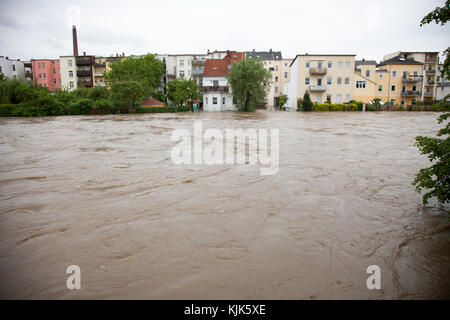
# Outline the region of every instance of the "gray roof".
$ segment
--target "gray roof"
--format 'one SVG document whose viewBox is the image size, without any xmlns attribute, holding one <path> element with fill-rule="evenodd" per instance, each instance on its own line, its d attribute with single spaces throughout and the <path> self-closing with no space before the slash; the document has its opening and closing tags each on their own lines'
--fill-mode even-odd
<svg viewBox="0 0 450 320">
<path fill-rule="evenodd" d="M 362 65 L 375 65 L 378 63 L 374 60 L 355 60 L 355 67 Z"/>
<path fill-rule="evenodd" d="M 245 51 L 246 57 L 257 57 L 262 59 L 263 60 L 282 60 L 282 55 L 281 51 L 271 51 L 273 50 L 267 51 L 258 51 L 252 50 L 254 51 L 246 52 Z"/>
<path fill-rule="evenodd" d="M 398 56 L 396 56 L 392 58 L 381 62 L 381 63 L 377 65 L 377 67 L 385 65 L 393 64 L 396 65 L 420 65 L 424 64 L 413 59 L 405 58 Z"/>
</svg>

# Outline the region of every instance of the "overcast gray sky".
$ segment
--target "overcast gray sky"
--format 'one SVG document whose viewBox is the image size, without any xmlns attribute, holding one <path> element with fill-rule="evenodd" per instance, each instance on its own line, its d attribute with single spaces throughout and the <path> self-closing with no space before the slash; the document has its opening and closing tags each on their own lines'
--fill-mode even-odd
<svg viewBox="0 0 450 320">
<path fill-rule="evenodd" d="M 419 23 L 422 17 L 437 6 L 442 6 L 446 0 L 380 0 L 376 1 L 350 0 L 335 1 L 327 0 L 290 1 L 286 0 L 192 0 L 135 1 L 131 0 L 33 1 L 10 1 L 0 0 L 0 55 L 27 60 L 33 58 L 55 58 L 72 53 L 71 24 L 77 24 L 80 55 L 84 50 L 89 54 L 108 56 L 117 53 L 135 54 L 154 53 L 206 53 L 207 49 L 249 51 L 253 49 L 264 51 L 270 49 L 282 51 L 283 57 L 292 58 L 298 53 L 354 53 L 359 58 L 380 60 L 383 55 L 397 50 L 414 51 L 441 51 L 450 45 L 449 26 L 427 25 L 420 28 Z"/>
</svg>

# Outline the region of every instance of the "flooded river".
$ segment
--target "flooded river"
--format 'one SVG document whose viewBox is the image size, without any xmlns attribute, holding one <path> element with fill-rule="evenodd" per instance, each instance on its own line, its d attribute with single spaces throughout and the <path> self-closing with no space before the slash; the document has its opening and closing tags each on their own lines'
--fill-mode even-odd
<svg viewBox="0 0 450 320">
<path fill-rule="evenodd" d="M 320 113 L 258 112 L 253 114 L 219 113 L 81 116 L 23 119 L 0 119 L 0 298 L 46 299 L 395 299 L 450 298 L 450 222 L 444 215 L 446 209 L 435 204 L 424 207 L 411 182 L 419 169 L 429 164 L 413 145 L 415 135 L 435 135 L 439 127 L 436 113 Z M 174 144 L 171 140 L 172 130 L 182 128 L 192 131 L 194 120 L 202 120 L 204 128 L 228 129 L 275 128 L 280 129 L 280 165 L 277 175 L 261 176 L 257 167 L 249 165 L 174 165 L 170 156 Z M 78 265 L 81 269 L 81 290 L 67 290 L 66 284 L 68 265 Z M 368 290 L 366 268 L 377 264 L 381 271 L 381 290 Z"/>
</svg>

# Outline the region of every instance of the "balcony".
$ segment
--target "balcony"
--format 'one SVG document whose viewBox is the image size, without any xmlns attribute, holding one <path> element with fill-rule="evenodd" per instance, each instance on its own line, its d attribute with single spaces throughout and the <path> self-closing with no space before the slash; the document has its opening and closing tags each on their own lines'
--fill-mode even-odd
<svg viewBox="0 0 450 320">
<path fill-rule="evenodd" d="M 415 97 L 420 95 L 420 92 L 418 91 L 411 90 L 407 90 L 401 94 L 405 95 L 403 96 L 411 97 Z"/>
<path fill-rule="evenodd" d="M 79 86 L 88 87 L 86 88 L 92 87 L 92 82 L 90 81 L 79 81 L 78 84 Z"/>
<path fill-rule="evenodd" d="M 426 72 L 426 74 L 428 74 L 432 75 L 436 74 L 436 70 L 432 69 L 427 69 Z"/>
<path fill-rule="evenodd" d="M 437 61 L 437 57 L 426 57 L 425 59 L 425 63 L 436 63 Z"/>
<path fill-rule="evenodd" d="M 312 92 L 321 92 L 326 91 L 326 86 L 322 85 L 310 85 L 309 89 L 311 93 Z"/>
<path fill-rule="evenodd" d="M 76 65 L 79 66 L 91 65 L 92 63 L 91 57 L 89 56 L 83 57 L 85 56 L 80 56 L 82 57 L 76 57 Z"/>
<path fill-rule="evenodd" d="M 106 67 L 106 62 L 102 62 L 102 63 L 95 62 L 94 65 L 96 67 Z"/>
<path fill-rule="evenodd" d="M 101 86 L 105 87 L 106 85 L 106 83 L 104 82 L 96 82 L 95 81 L 94 86 Z"/>
<path fill-rule="evenodd" d="M 33 76 L 31 72 L 25 72 L 25 78 L 32 78 Z"/>
<path fill-rule="evenodd" d="M 202 75 L 203 73 L 203 68 L 199 68 L 201 69 L 193 69 L 192 74 L 193 76 Z"/>
<path fill-rule="evenodd" d="M 192 63 L 192 65 L 198 65 L 203 66 L 205 62 L 204 60 L 193 60 Z"/>
<path fill-rule="evenodd" d="M 420 77 L 418 76 L 406 76 L 408 77 L 403 77 L 402 80 L 406 82 L 418 82 L 420 81 Z"/>
<path fill-rule="evenodd" d="M 424 96 L 427 97 L 433 97 L 433 92 L 424 92 Z"/>
<path fill-rule="evenodd" d="M 87 76 L 91 76 L 91 70 L 77 70 L 77 76 L 80 77 Z"/>
<path fill-rule="evenodd" d="M 104 76 L 104 73 L 102 72 L 96 72 L 95 71 L 94 76 Z"/>
<path fill-rule="evenodd" d="M 313 75 L 325 75 L 327 72 L 327 68 L 310 68 L 309 71 L 310 74 Z"/>
<path fill-rule="evenodd" d="M 432 86 L 436 83 L 434 81 L 430 80 L 431 81 L 427 81 L 426 84 L 427 85 Z"/>
<path fill-rule="evenodd" d="M 224 92 L 229 92 L 229 87 L 225 86 L 207 86 L 203 87 L 203 92 L 213 91 Z"/>
</svg>

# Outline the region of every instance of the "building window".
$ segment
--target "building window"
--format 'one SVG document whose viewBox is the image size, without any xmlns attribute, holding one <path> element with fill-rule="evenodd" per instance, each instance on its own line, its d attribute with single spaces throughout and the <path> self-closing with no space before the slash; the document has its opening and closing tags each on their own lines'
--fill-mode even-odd
<svg viewBox="0 0 450 320">
<path fill-rule="evenodd" d="M 345 85 L 350 85 L 350 79 L 351 78 L 347 77 L 345 79 Z"/>
<path fill-rule="evenodd" d="M 307 69 L 310 68 L 310 62 L 306 62 L 306 67 Z"/>
<path fill-rule="evenodd" d="M 71 67 L 72 67 L 72 60 L 68 60 L 68 66 Z"/>
<path fill-rule="evenodd" d="M 328 77 L 327 80 L 327 85 L 332 85 L 332 77 Z"/>
<path fill-rule="evenodd" d="M 275 66 L 275 71 L 279 71 L 279 70 L 278 66 Z"/>
<path fill-rule="evenodd" d="M 73 76 L 73 71 L 69 71 L 69 77 L 72 78 Z"/>
<path fill-rule="evenodd" d="M 40 70 L 41 66 L 40 63 L 38 63 L 38 67 Z"/>
<path fill-rule="evenodd" d="M 185 76 L 184 71 L 185 70 L 180 70 L 179 75 L 180 77 L 184 77 Z"/>
<path fill-rule="evenodd" d="M 395 78 L 396 78 L 397 74 L 397 72 L 396 71 L 392 71 L 392 77 Z"/>
<path fill-rule="evenodd" d="M 362 88 L 362 89 L 366 88 L 366 81 L 356 81 L 356 88 Z"/>
<path fill-rule="evenodd" d="M 16 66 L 14 63 L 12 66 L 12 71 L 16 71 Z"/>
<path fill-rule="evenodd" d="M 56 71 L 53 67 L 53 74 L 56 74 Z"/>
<path fill-rule="evenodd" d="M 331 69 L 332 67 L 332 62 L 329 61 L 328 64 L 328 68 Z"/>
<path fill-rule="evenodd" d="M 345 64 L 345 68 L 348 68 L 346 69 L 350 68 L 351 65 L 350 61 L 346 61 Z"/>
<path fill-rule="evenodd" d="M 39 73 L 39 77 L 41 80 L 42 76 L 41 73 Z"/>
<path fill-rule="evenodd" d="M 383 79 L 383 74 L 380 74 L 379 77 L 379 79 Z"/>
<path fill-rule="evenodd" d="M 275 77 L 275 82 L 278 82 L 278 77 Z"/>
<path fill-rule="evenodd" d="M 287 79 L 288 77 L 288 72 L 285 72 L 284 74 L 284 78 Z"/>
<path fill-rule="evenodd" d="M 351 95 L 349 94 L 347 94 L 346 97 L 346 103 L 348 103 L 351 99 Z"/>
<path fill-rule="evenodd" d="M 322 62 L 318 62 L 318 68 L 322 68 Z"/>
<path fill-rule="evenodd" d="M 394 85 L 391 86 L 391 91 L 396 91 L 396 86 Z"/>
<path fill-rule="evenodd" d="M 337 94 L 336 98 L 336 102 L 339 104 L 342 103 L 342 95 L 341 94 Z"/>
<path fill-rule="evenodd" d="M 217 97 L 213 97 L 213 105 L 217 105 Z"/>
<path fill-rule="evenodd" d="M 401 105 L 404 105 L 405 103 L 405 101 L 403 100 L 401 100 Z"/>
<path fill-rule="evenodd" d="M 180 60 L 180 67 L 183 66 L 184 66 L 184 60 Z"/>
<path fill-rule="evenodd" d="M 224 106 L 226 102 L 226 98 L 224 96 L 222 99 L 222 103 Z"/>
<path fill-rule="evenodd" d="M 54 78 L 53 83 L 56 84 L 56 79 L 55 80 Z"/>
<path fill-rule="evenodd" d="M 205 104 L 208 105 L 208 97 L 205 97 Z"/>
<path fill-rule="evenodd" d="M 309 85 L 310 83 L 310 78 L 305 78 L 305 85 Z"/>
<path fill-rule="evenodd" d="M 331 95 L 327 95 L 327 97 L 326 98 L 328 103 L 331 103 Z"/>
<path fill-rule="evenodd" d="M 2 66 L 0 66 L 0 73 L 2 73 Z"/>
<path fill-rule="evenodd" d="M 391 99 L 391 105 L 395 105 L 396 104 L 396 100 L 395 99 Z"/>
<path fill-rule="evenodd" d="M 46 73 L 43 73 L 43 78 L 46 79 Z"/>
<path fill-rule="evenodd" d="M 288 65 L 287 63 L 284 64 L 286 68 Z"/>
<path fill-rule="evenodd" d="M 213 80 L 213 86 L 219 86 L 219 81 L 217 80 Z"/>
<path fill-rule="evenodd" d="M 70 89 L 73 89 L 74 87 L 74 82 L 70 82 L 69 85 Z"/>
<path fill-rule="evenodd" d="M 370 70 L 366 70 L 366 77 L 369 78 L 370 78 Z"/>
<path fill-rule="evenodd" d="M 339 77 L 337 79 L 337 85 L 342 85 L 342 79 L 343 78 Z"/>
<path fill-rule="evenodd" d="M 343 61 L 338 61 L 338 68 L 343 68 Z"/>
<path fill-rule="evenodd" d="M 42 67 L 44 70 L 45 67 L 45 63 L 42 63 Z"/>
<path fill-rule="evenodd" d="M 278 89 L 279 91 L 278 87 L 275 87 L 275 93 L 278 93 Z"/>
<path fill-rule="evenodd" d="M 382 90 L 382 85 L 379 85 L 378 88 L 378 92 L 381 92 Z"/>
</svg>

